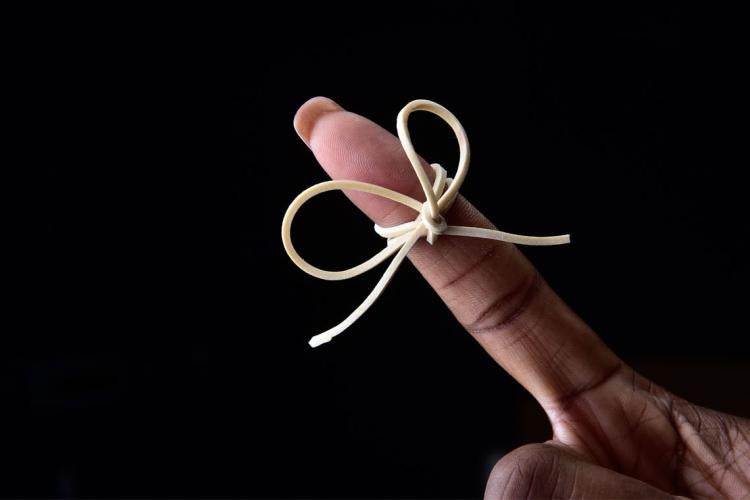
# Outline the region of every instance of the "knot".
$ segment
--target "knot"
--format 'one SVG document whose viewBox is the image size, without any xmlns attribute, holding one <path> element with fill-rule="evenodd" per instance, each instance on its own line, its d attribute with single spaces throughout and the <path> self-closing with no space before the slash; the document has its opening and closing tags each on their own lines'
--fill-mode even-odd
<svg viewBox="0 0 750 500">
<path fill-rule="evenodd" d="M 419 217 L 423 226 L 425 227 L 427 231 L 426 239 L 431 246 L 436 241 L 438 236 L 444 233 L 448 227 L 448 225 L 444 217 L 438 213 L 436 218 L 431 215 L 431 208 L 429 202 L 424 202 Z"/>
<path fill-rule="evenodd" d="M 444 233 L 448 227 L 447 223 L 441 213 L 438 204 L 434 205 L 439 208 L 434 209 L 437 216 L 433 216 L 433 206 L 428 195 L 428 200 L 421 204 L 417 218 L 413 221 L 386 228 L 380 226 L 376 224 L 375 229 L 376 233 L 383 237 L 387 238 L 388 246 L 400 241 L 397 238 L 411 232 L 423 231 L 422 235 L 432 245 L 436 241 L 438 236 Z M 453 179 L 447 177 L 447 171 L 437 163 L 430 165 L 436 174 L 433 184 L 428 190 L 434 195 L 434 199 L 441 199 L 445 188 L 451 184 Z M 449 199 L 445 209 L 449 209 L 454 199 Z"/>
<path fill-rule="evenodd" d="M 443 216 L 451 207 L 466 176 L 469 162 L 469 148 L 467 136 L 459 121 L 450 111 L 436 103 L 425 100 L 415 100 L 406 105 L 399 113 L 397 119 L 397 133 L 406 154 L 416 174 L 425 195 L 425 201 L 421 202 L 403 194 L 377 185 L 351 180 L 340 180 L 323 182 L 312 186 L 298 195 L 289 206 L 282 222 L 282 240 L 286 251 L 290 258 L 300 269 L 318 278 L 329 280 L 343 280 L 357 276 L 371 269 L 395 254 L 382 277 L 364 301 L 343 321 L 336 326 L 312 338 L 309 343 L 314 347 L 329 341 L 349 327 L 370 308 L 383 291 L 415 243 L 423 236 L 431 245 L 442 235 L 482 238 L 526 245 L 557 245 L 571 242 L 569 235 L 538 237 L 520 235 L 482 228 L 448 225 Z M 327 271 L 311 265 L 301 257 L 291 242 L 291 227 L 294 217 L 301 206 L 312 197 L 333 190 L 352 190 L 374 194 L 405 205 L 419 214 L 414 220 L 396 226 L 385 228 L 375 224 L 375 231 L 387 240 L 387 246 L 365 262 L 344 271 Z M 446 170 L 437 164 L 430 164 L 436 174 L 432 184 L 412 144 L 407 126 L 408 118 L 412 111 L 421 111 L 431 112 L 443 119 L 452 129 L 458 140 L 460 156 L 455 179 L 448 178 Z"/>
</svg>

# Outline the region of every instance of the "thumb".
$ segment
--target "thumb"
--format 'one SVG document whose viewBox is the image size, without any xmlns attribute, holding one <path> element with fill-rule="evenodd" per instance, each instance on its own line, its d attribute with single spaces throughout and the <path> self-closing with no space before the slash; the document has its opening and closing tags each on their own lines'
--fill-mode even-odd
<svg viewBox="0 0 750 500">
<path fill-rule="evenodd" d="M 524 446 L 510 453 L 501 459 L 492 470 L 485 491 L 485 499 L 518 498 L 637 498 L 649 499 L 673 498 L 673 496 L 639 480 L 581 460 L 577 456 L 558 445 L 550 444 L 534 444 Z"/>
</svg>

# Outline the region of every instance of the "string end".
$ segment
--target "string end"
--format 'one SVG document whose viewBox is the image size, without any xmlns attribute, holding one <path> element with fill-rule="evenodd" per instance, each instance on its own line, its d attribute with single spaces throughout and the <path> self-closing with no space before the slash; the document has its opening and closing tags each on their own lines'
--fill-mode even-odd
<svg viewBox="0 0 750 500">
<path fill-rule="evenodd" d="M 314 348 L 326 343 L 330 342 L 333 338 L 329 335 L 325 334 L 319 334 L 312 337 L 308 342 L 310 346 Z"/>
</svg>

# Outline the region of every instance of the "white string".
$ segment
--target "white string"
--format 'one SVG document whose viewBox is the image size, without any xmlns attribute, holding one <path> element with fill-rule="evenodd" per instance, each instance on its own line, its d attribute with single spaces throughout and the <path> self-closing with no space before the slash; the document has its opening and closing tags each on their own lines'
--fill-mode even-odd
<svg viewBox="0 0 750 500">
<path fill-rule="evenodd" d="M 344 320 L 334 327 L 311 338 L 309 343 L 313 348 L 327 342 L 345 330 L 364 314 L 379 297 L 415 243 L 423 237 L 432 245 L 440 235 L 481 238 L 526 245 L 557 245 L 570 243 L 570 235 L 542 237 L 520 235 L 482 228 L 448 225 L 443 216 L 451 207 L 466 176 L 470 156 L 467 136 L 461 124 L 453 114 L 439 104 L 426 100 L 416 100 L 407 104 L 400 112 L 397 118 L 397 132 L 402 145 L 414 169 L 425 195 L 426 201 L 421 202 L 403 194 L 374 184 L 349 180 L 339 180 L 323 182 L 312 186 L 299 194 L 289 206 L 282 222 L 282 240 L 287 254 L 298 267 L 312 276 L 328 280 L 341 280 L 348 279 L 368 271 L 390 257 L 396 254 L 379 281 L 364 301 Z M 291 227 L 294 216 L 303 204 L 313 197 L 332 190 L 352 190 L 374 194 L 402 204 L 414 210 L 419 214 L 415 220 L 392 227 L 384 228 L 375 224 L 375 232 L 388 240 L 386 247 L 365 262 L 344 271 L 326 271 L 311 265 L 300 256 L 292 244 Z M 458 168 L 454 179 L 448 178 L 446 170 L 436 163 L 431 165 L 435 172 L 435 181 L 431 184 L 411 141 L 407 126 L 409 115 L 415 111 L 426 111 L 437 115 L 450 125 L 458 140 L 460 152 Z"/>
</svg>

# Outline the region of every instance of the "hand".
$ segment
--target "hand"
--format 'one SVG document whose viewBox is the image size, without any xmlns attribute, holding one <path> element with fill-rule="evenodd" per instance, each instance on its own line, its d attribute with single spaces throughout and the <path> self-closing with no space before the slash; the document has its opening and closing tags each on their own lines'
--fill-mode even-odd
<svg viewBox="0 0 750 500">
<path fill-rule="evenodd" d="M 545 443 L 526 445 L 505 456 L 493 469 L 486 488 L 486 497 L 598 497 L 658 498 L 679 495 L 694 497 L 750 497 L 750 421 L 693 405 L 673 395 L 633 371 L 606 346 L 588 326 L 567 307 L 514 245 L 470 238 L 441 238 L 433 247 L 421 240 L 408 256 L 469 333 L 540 403 L 551 421 L 554 437 Z M 332 178 L 357 180 L 378 184 L 419 199 L 421 189 L 395 135 L 359 115 L 347 112 L 327 98 L 314 98 L 303 105 L 295 116 L 294 127 Z M 364 193 L 346 193 L 371 220 L 385 227 L 414 219 L 412 211 L 391 201 Z M 447 217 L 450 224 L 493 228 L 492 224 L 460 195 Z"/>
</svg>

